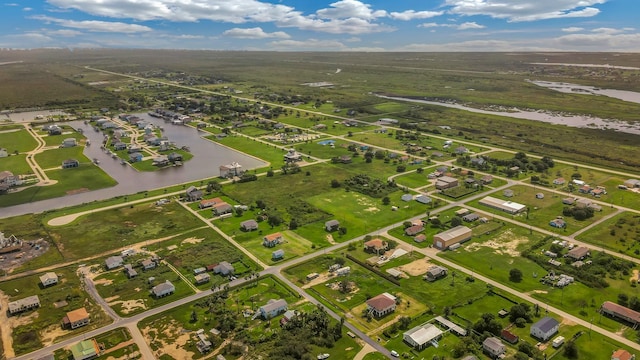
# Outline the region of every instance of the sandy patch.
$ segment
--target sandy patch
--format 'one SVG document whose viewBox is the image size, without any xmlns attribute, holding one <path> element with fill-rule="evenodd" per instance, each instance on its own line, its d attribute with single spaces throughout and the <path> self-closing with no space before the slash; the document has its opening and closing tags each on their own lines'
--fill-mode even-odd
<svg viewBox="0 0 640 360">
<path fill-rule="evenodd" d="M 419 259 L 407 264 L 397 267 L 397 269 L 410 275 L 411 276 L 419 276 L 424 274 L 430 267 L 435 265 L 424 259 Z"/>
<path fill-rule="evenodd" d="M 377 212 L 381 210 L 376 207 L 370 207 L 366 209 L 364 209 L 364 211 L 369 212 Z"/>
<path fill-rule="evenodd" d="M 333 245 L 336 244 L 335 240 L 333 238 L 332 234 L 327 234 L 326 236 L 326 240 L 331 244 Z"/>
<path fill-rule="evenodd" d="M 111 297 L 105 298 L 103 299 L 108 303 L 117 299 L 121 296 L 118 295 L 116 295 Z"/>
<path fill-rule="evenodd" d="M 13 349 L 13 345 L 12 332 L 15 327 L 29 324 L 38 317 L 38 311 L 34 311 L 27 316 L 22 315 L 18 316 L 7 317 L 7 310 L 3 310 L 8 308 L 9 297 L 5 295 L 1 290 L 0 292 L 0 306 L 2 310 L 0 313 L 0 332 L 4 353 L 3 355 L 7 358 L 11 358 L 15 356 Z"/>
<path fill-rule="evenodd" d="M 134 291 L 139 292 L 141 291 L 141 288 L 135 288 Z"/>
<path fill-rule="evenodd" d="M 563 318 L 561 322 L 562 325 L 573 326 L 577 323 L 567 318 Z"/>
<path fill-rule="evenodd" d="M 636 283 L 637 283 L 640 277 L 640 271 L 636 269 L 635 268 L 632 272 L 633 275 L 632 276 L 630 279 L 631 282 Z"/>
<path fill-rule="evenodd" d="M 185 345 L 189 342 L 191 335 L 190 333 L 183 333 L 176 322 L 172 321 L 172 322 L 160 328 L 148 327 L 141 330 L 147 340 L 158 348 L 154 353 L 155 357 L 160 358 L 164 353 L 175 359 L 191 359 L 197 354 L 184 349 Z"/>
<path fill-rule="evenodd" d="M 303 285 L 301 288 L 306 289 L 316 285 L 321 284 L 329 280 L 333 277 L 331 273 L 327 272 L 323 273 L 322 273 L 316 278 Z"/>
<path fill-rule="evenodd" d="M 528 242 L 527 237 L 515 237 L 511 230 L 507 230 L 498 236 L 482 243 L 474 243 L 463 247 L 467 251 L 476 251 L 483 247 L 489 247 L 495 250 L 494 253 L 501 255 L 508 255 L 512 257 L 516 257 L 520 256 L 520 252 L 517 249 L 519 245 Z"/>
<path fill-rule="evenodd" d="M 185 239 L 180 243 L 183 244 L 197 244 L 203 241 L 205 239 L 203 238 L 195 238 L 191 237 L 186 239 Z"/>
<path fill-rule="evenodd" d="M 113 301 L 108 303 L 110 307 L 111 306 L 119 304 L 121 305 L 121 311 L 123 314 L 127 314 L 132 312 L 138 309 L 147 310 L 147 307 L 143 299 L 135 299 L 133 300 Z"/>
<path fill-rule="evenodd" d="M 176 245 L 170 245 L 172 246 L 168 246 L 167 249 L 167 250 L 171 251 L 176 249 L 179 247 Z"/>
<path fill-rule="evenodd" d="M 108 279 L 99 279 L 94 281 L 94 284 L 97 285 L 107 286 L 112 285 L 113 281 L 114 280 Z"/>
<path fill-rule="evenodd" d="M 56 339 L 65 335 L 68 334 L 68 331 L 64 329 L 58 324 L 54 324 L 42 330 L 40 334 L 41 336 L 43 346 L 49 346 L 53 344 Z"/>
</svg>

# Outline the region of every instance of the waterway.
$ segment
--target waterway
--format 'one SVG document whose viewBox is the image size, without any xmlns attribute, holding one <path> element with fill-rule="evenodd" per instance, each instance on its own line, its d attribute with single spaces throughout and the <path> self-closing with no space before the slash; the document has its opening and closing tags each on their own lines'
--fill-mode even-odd
<svg viewBox="0 0 640 360">
<path fill-rule="evenodd" d="M 108 188 L 4 208 L 0 209 L 1 217 L 6 217 L 29 213 L 34 213 L 76 205 L 97 200 L 103 200 L 118 196 L 165 187 L 177 184 L 195 181 L 201 179 L 219 176 L 219 166 L 233 162 L 238 162 L 245 169 L 252 169 L 267 166 L 266 162 L 208 140 L 202 137 L 209 134 L 187 126 L 167 124 L 161 119 L 151 117 L 146 114 L 134 114 L 156 125 L 164 128 L 164 134 L 172 142 L 179 146 L 188 146 L 193 155 L 192 159 L 177 167 L 169 167 L 153 172 L 139 172 L 129 165 L 122 165 L 119 158 L 113 159 L 99 147 L 103 139 L 103 133 L 94 131 L 91 125 L 87 125 L 80 121 L 74 121 L 65 123 L 73 127 L 82 129 L 84 134 L 93 145 L 84 148 L 84 154 L 90 159 L 98 159 L 100 167 L 119 183 L 115 186 Z"/>
<path fill-rule="evenodd" d="M 497 107 L 499 110 L 493 110 L 481 109 L 463 105 L 455 102 L 439 102 L 416 98 L 410 98 L 391 96 L 375 95 L 379 97 L 392 100 L 418 103 L 448 107 L 477 113 L 502 116 L 530 120 L 539 121 L 553 124 L 574 127 L 615 130 L 622 132 L 640 135 L 640 123 L 630 123 L 614 119 L 604 119 L 596 117 L 584 115 L 558 113 L 541 110 L 525 110 L 514 108 Z M 597 90 L 600 91 L 623 93 L 631 93 L 617 90 Z M 635 99 L 640 100 L 640 93 L 635 93 Z"/>
<path fill-rule="evenodd" d="M 604 89 L 596 87 L 569 83 L 560 82 L 538 81 L 529 81 L 530 83 L 556 91 L 565 93 L 595 95 L 600 95 L 640 104 L 640 93 L 638 92 L 620 90 L 610 89 Z"/>
</svg>

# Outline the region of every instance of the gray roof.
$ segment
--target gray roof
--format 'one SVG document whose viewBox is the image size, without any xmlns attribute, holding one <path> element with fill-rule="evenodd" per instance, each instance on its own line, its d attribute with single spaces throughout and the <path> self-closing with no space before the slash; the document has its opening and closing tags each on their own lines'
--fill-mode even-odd
<svg viewBox="0 0 640 360">
<path fill-rule="evenodd" d="M 553 318 L 548 316 L 543 318 L 531 326 L 539 329 L 540 330 L 545 333 L 549 331 L 556 326 L 559 325 L 559 322 Z"/>
<path fill-rule="evenodd" d="M 249 220 L 244 221 L 241 223 L 241 227 L 248 229 L 253 228 L 257 228 L 258 226 L 258 224 L 256 220 L 251 219 Z"/>
<path fill-rule="evenodd" d="M 483 342 L 483 346 L 486 348 L 494 350 L 501 350 L 505 347 L 501 340 L 495 337 L 487 337 Z"/>
<path fill-rule="evenodd" d="M 160 284 L 155 286 L 152 290 L 155 295 L 159 295 L 164 293 L 167 292 L 175 291 L 175 288 L 173 284 L 167 280 L 166 282 Z"/>
<path fill-rule="evenodd" d="M 334 219 L 335 220 L 330 220 L 326 222 L 325 221 L 325 226 L 335 226 L 339 225 L 339 221 Z"/>
<path fill-rule="evenodd" d="M 287 302 L 283 299 L 277 299 L 279 300 L 270 299 L 268 303 L 260 307 L 260 310 L 265 313 L 269 313 L 273 311 L 288 306 Z"/>
</svg>

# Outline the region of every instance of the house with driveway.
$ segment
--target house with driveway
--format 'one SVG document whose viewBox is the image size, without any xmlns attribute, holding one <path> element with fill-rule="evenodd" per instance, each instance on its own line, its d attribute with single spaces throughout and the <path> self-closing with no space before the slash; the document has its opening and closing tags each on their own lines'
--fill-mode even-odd
<svg viewBox="0 0 640 360">
<path fill-rule="evenodd" d="M 379 318 L 384 316 L 395 311 L 396 307 L 396 297 L 390 294 L 385 292 L 370 299 L 366 301 L 367 310 L 373 317 Z"/>
<path fill-rule="evenodd" d="M 531 326 L 530 331 L 531 336 L 538 339 L 542 341 L 546 341 L 558 332 L 560 324 L 557 320 L 551 317 L 546 316 Z"/>
<path fill-rule="evenodd" d="M 63 161 L 61 167 L 64 169 L 71 168 L 75 168 L 79 167 L 79 161 L 75 159 L 68 159 Z"/>
<path fill-rule="evenodd" d="M 46 287 L 57 284 L 58 282 L 58 277 L 56 273 L 54 272 L 47 272 L 39 277 L 42 287 Z"/>
<path fill-rule="evenodd" d="M 283 299 L 271 299 L 264 305 L 259 308 L 258 313 L 265 319 L 269 319 L 274 317 L 286 311 L 287 311 L 288 306 L 287 302 Z"/>
</svg>

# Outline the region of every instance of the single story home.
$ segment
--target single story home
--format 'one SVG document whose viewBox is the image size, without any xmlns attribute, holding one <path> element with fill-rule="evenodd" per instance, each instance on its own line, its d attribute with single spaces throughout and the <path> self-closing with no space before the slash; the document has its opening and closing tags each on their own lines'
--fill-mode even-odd
<svg viewBox="0 0 640 360">
<path fill-rule="evenodd" d="M 414 237 L 414 241 L 418 243 L 422 243 L 422 242 L 426 241 L 426 235 L 424 234 L 419 234 Z"/>
<path fill-rule="evenodd" d="M 640 312 L 636 311 L 615 303 L 609 301 L 605 301 L 600 308 L 600 312 L 604 314 L 612 317 L 621 319 L 631 324 L 635 327 L 640 323 Z"/>
<path fill-rule="evenodd" d="M 614 351 L 611 357 L 611 360 L 631 360 L 635 359 L 635 355 L 634 355 L 623 349 L 619 349 L 615 351 Z"/>
<path fill-rule="evenodd" d="M 120 256 L 111 256 L 105 260 L 105 264 L 108 271 L 109 270 L 119 267 L 123 265 L 123 258 Z"/>
<path fill-rule="evenodd" d="M 11 302 L 8 305 L 8 312 L 12 315 L 33 309 L 40 307 L 40 301 L 38 295 L 34 295 L 28 297 Z"/>
<path fill-rule="evenodd" d="M 459 186 L 458 179 L 448 176 L 440 176 L 436 181 L 435 185 L 436 189 L 441 190 L 443 190 Z"/>
<path fill-rule="evenodd" d="M 366 301 L 367 309 L 369 313 L 373 316 L 378 318 L 386 315 L 396 310 L 396 297 L 390 294 L 385 292 L 370 299 Z"/>
<path fill-rule="evenodd" d="M 124 271 L 128 278 L 130 279 L 135 277 L 139 274 L 138 273 L 133 267 L 131 264 L 125 264 L 124 267 Z"/>
<path fill-rule="evenodd" d="M 250 231 L 257 230 L 258 228 L 258 224 L 256 220 L 252 219 L 244 221 L 240 224 L 240 229 L 244 231 Z"/>
<path fill-rule="evenodd" d="M 366 252 L 370 252 L 378 254 L 382 251 L 383 252 L 387 250 L 388 248 L 388 243 L 379 238 L 375 238 L 373 239 L 368 241 L 364 243 L 364 251 Z"/>
<path fill-rule="evenodd" d="M 225 202 L 219 202 L 221 203 L 214 204 L 213 207 L 212 211 L 214 215 L 219 216 L 225 214 L 230 213 L 233 211 L 233 207 L 229 204 Z"/>
<path fill-rule="evenodd" d="M 469 213 L 471 214 L 464 215 L 461 219 L 467 222 L 472 222 L 478 220 L 480 217 L 478 213 Z"/>
<path fill-rule="evenodd" d="M 198 207 L 201 209 L 203 209 L 211 207 L 215 205 L 216 204 L 224 202 L 221 198 L 217 197 L 216 198 L 206 199 L 201 200 L 199 203 Z"/>
<path fill-rule="evenodd" d="M 201 273 L 197 275 L 195 275 L 195 283 L 197 284 L 201 284 L 206 283 L 210 281 L 210 275 L 207 273 Z"/>
<path fill-rule="evenodd" d="M 222 276 L 230 275 L 234 273 L 235 269 L 232 264 L 226 261 L 222 261 L 217 265 L 213 268 L 214 273 L 224 275 Z"/>
<path fill-rule="evenodd" d="M 574 248 L 567 253 L 568 254 L 566 255 L 574 260 L 582 260 L 587 257 L 590 253 L 590 249 L 586 247 L 582 246 L 580 246 Z"/>
<path fill-rule="evenodd" d="M 187 199 L 187 201 L 195 201 L 200 200 L 202 199 L 204 194 L 203 191 L 198 189 L 194 186 L 190 186 L 185 192 L 185 195 Z"/>
<path fill-rule="evenodd" d="M 409 236 L 414 236 L 423 231 L 424 231 L 424 226 L 422 225 L 414 225 L 405 229 L 405 234 Z"/>
<path fill-rule="evenodd" d="M 550 226 L 557 228 L 566 228 L 567 224 L 566 223 L 563 219 L 559 219 L 558 218 L 551 220 L 549 223 Z"/>
<path fill-rule="evenodd" d="M 83 360 L 96 358 L 100 353 L 100 349 L 98 344 L 95 339 L 88 339 L 90 340 L 85 340 L 75 344 L 70 349 L 74 360 Z"/>
<path fill-rule="evenodd" d="M 283 299 L 271 299 L 264 305 L 260 307 L 258 311 L 260 315 L 265 319 L 269 319 L 274 317 L 288 310 L 288 303 Z"/>
<path fill-rule="evenodd" d="M 416 195 L 415 200 L 418 202 L 424 204 L 430 204 L 432 201 L 432 199 L 428 196 L 422 194 L 417 196 Z"/>
<path fill-rule="evenodd" d="M 143 268 L 144 271 L 148 270 L 153 269 L 157 267 L 157 262 L 150 259 L 146 259 L 141 261 L 141 264 Z"/>
<path fill-rule="evenodd" d="M 416 349 L 421 350 L 427 347 L 431 343 L 438 340 L 442 337 L 443 333 L 439 328 L 432 324 L 425 324 L 414 327 L 403 334 L 403 339 L 407 344 Z"/>
<path fill-rule="evenodd" d="M 77 145 L 77 140 L 74 138 L 68 138 L 64 139 L 61 145 L 63 148 L 73 147 Z"/>
<path fill-rule="evenodd" d="M 143 155 L 142 154 L 138 152 L 134 152 L 134 153 L 129 154 L 129 162 L 133 163 L 142 161 L 143 157 Z"/>
<path fill-rule="evenodd" d="M 436 265 L 429 268 L 423 277 L 426 280 L 431 282 L 446 276 L 448 272 L 446 268 L 439 266 Z"/>
</svg>

